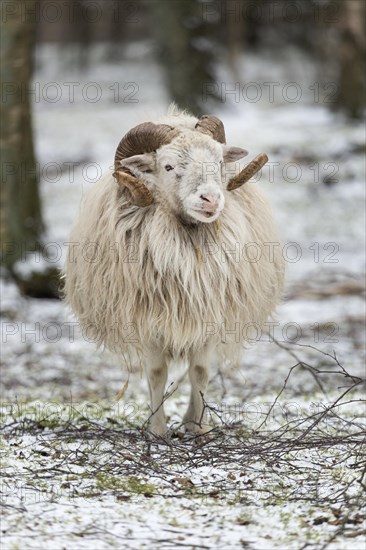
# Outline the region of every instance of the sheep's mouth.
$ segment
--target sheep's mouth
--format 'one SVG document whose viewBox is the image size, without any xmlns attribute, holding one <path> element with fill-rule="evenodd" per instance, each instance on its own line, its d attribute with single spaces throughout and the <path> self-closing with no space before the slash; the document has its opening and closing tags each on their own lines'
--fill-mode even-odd
<svg viewBox="0 0 366 550">
<path fill-rule="evenodd" d="M 198 208 L 197 209 L 193 208 L 192 211 L 197 213 L 207 218 L 210 218 L 214 216 L 218 213 L 218 211 L 217 209 L 213 210 L 209 210 Z"/>
<path fill-rule="evenodd" d="M 210 223 L 216 219 L 220 213 L 221 212 L 217 210 L 214 212 L 212 212 L 200 209 L 192 209 L 188 210 L 187 214 L 197 222 Z"/>
</svg>

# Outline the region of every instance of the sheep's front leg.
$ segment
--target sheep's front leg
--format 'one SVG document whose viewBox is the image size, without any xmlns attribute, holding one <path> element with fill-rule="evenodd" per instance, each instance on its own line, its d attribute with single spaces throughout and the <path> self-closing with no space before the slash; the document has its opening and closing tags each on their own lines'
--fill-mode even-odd
<svg viewBox="0 0 366 550">
<path fill-rule="evenodd" d="M 164 435 L 167 431 L 166 421 L 163 404 L 164 394 L 167 377 L 167 364 L 164 355 L 159 353 L 151 353 L 148 358 L 146 367 L 150 395 L 150 399 L 152 414 L 150 418 L 149 427 L 150 431 L 156 435 Z"/>
<path fill-rule="evenodd" d="M 202 396 L 205 396 L 208 383 L 208 371 L 207 358 L 202 354 L 193 357 L 189 368 L 189 377 L 191 384 L 191 391 L 189 405 L 183 420 L 186 431 L 200 434 L 205 433 L 210 430 L 210 426 L 207 423 L 207 417 Z"/>
</svg>

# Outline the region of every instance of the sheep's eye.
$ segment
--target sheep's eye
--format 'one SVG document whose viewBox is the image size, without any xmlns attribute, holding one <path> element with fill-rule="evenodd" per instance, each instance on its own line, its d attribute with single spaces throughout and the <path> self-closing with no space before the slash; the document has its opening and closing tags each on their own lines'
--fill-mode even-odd
<svg viewBox="0 0 366 550">
<path fill-rule="evenodd" d="M 168 164 L 168 165 L 165 166 L 165 170 L 168 171 L 174 170 L 173 169 L 173 167 L 172 166 Z"/>
</svg>

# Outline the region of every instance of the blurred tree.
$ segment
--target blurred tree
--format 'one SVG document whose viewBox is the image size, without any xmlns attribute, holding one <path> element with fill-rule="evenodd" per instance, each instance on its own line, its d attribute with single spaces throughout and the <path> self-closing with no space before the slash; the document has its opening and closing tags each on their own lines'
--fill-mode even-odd
<svg viewBox="0 0 366 550">
<path fill-rule="evenodd" d="M 341 36 L 339 54 L 339 60 L 338 105 L 343 108 L 351 117 L 358 118 L 363 116 L 365 108 L 365 102 L 366 80 L 365 74 L 366 32 L 366 4 L 365 0 L 340 0 L 340 28 Z"/>
<path fill-rule="evenodd" d="M 30 82 L 32 71 L 32 53 L 34 41 L 34 24 L 30 19 L 21 15 L 21 10 L 17 9 L 13 17 L 9 15 L 1 20 L 1 78 L 3 85 L 1 140 L 0 144 L 2 176 L 2 203 L 1 234 L 5 244 L 14 243 L 14 252 L 5 255 L 4 260 L 9 268 L 19 258 L 20 248 L 16 243 L 24 243 L 27 249 L 34 250 L 39 246 L 39 238 L 43 227 L 38 186 L 36 162 L 33 144 L 29 95 L 25 91 L 30 88 Z M 35 1 L 27 2 L 28 6 L 35 5 Z"/>
<path fill-rule="evenodd" d="M 121 5 L 120 0 L 110 0 L 108 4 L 108 11 L 107 9 L 108 19 L 107 25 L 108 31 L 108 46 L 106 52 L 106 62 L 115 61 L 119 62 L 123 56 L 124 45 L 123 43 L 126 39 L 126 35 L 128 28 L 128 18 L 123 11 Z M 135 0 L 134 5 L 136 9 L 141 8 L 137 0 Z"/>
<path fill-rule="evenodd" d="M 208 97 L 218 101 L 217 88 L 214 73 L 214 64 L 217 47 L 213 40 L 214 33 L 212 28 L 215 23 L 210 22 L 209 18 L 203 17 L 202 3 L 195 0 L 176 0 L 171 2 L 164 0 L 154 0 L 149 6 L 152 11 L 153 21 L 152 25 L 157 42 L 159 59 L 164 67 L 168 89 L 173 100 L 182 108 L 187 108 L 198 116 L 208 109 L 203 106 Z"/>
<path fill-rule="evenodd" d="M 30 100 L 30 95 L 33 60 L 32 55 L 34 43 L 35 14 L 36 0 L 14 0 L 13 5 L 1 18 L 1 77 L 3 94 L 1 106 L 1 127 L 0 146 L 2 183 L 1 188 L 1 241 L 2 263 L 14 277 L 25 292 L 34 295 L 40 294 L 55 295 L 55 270 L 51 268 L 26 280 L 16 273 L 15 263 L 25 259 L 27 253 L 31 253 L 42 249 L 41 236 L 44 229 L 38 185 L 38 174 L 33 142 Z"/>
<path fill-rule="evenodd" d="M 227 61 L 231 71 L 234 81 L 238 82 L 242 81 L 242 77 L 240 69 L 240 60 L 245 48 L 252 38 L 251 30 L 256 28 L 257 26 L 248 21 L 248 17 L 243 16 L 248 6 L 248 0 L 241 0 L 241 2 L 229 2 L 226 0 L 220 0 L 219 5 L 219 11 L 218 15 L 221 22 L 219 31 L 222 42 L 225 46 L 227 57 Z"/>
<path fill-rule="evenodd" d="M 86 16 L 85 7 L 88 4 L 83 0 L 74 0 L 73 11 L 73 26 L 75 34 L 75 38 L 78 45 L 78 69 L 81 71 L 88 70 L 90 63 L 90 46 L 92 39 L 92 33 L 93 25 Z"/>
</svg>

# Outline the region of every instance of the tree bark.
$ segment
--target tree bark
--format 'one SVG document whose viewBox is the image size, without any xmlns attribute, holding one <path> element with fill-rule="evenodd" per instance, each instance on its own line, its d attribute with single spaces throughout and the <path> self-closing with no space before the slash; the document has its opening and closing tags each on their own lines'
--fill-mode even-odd
<svg viewBox="0 0 366 550">
<path fill-rule="evenodd" d="M 365 68 L 365 55 L 366 51 L 365 26 L 366 5 L 364 0 L 342 0 L 340 13 L 341 15 L 341 37 L 339 65 L 339 89 L 337 101 L 338 105 L 347 112 L 348 115 L 354 118 L 362 118 L 365 107 L 365 99 L 364 101 L 366 87 Z"/>
<path fill-rule="evenodd" d="M 14 2 L 14 15 L 3 16 L 1 23 L 1 77 L 4 94 L 1 109 L 1 138 L 0 145 L 2 184 L 1 191 L 2 206 L 1 227 L 3 262 L 9 269 L 24 254 L 24 250 L 37 250 L 40 245 L 40 236 L 43 230 L 36 163 L 33 142 L 31 114 L 29 95 L 26 90 L 30 89 L 33 63 L 32 56 L 34 41 L 34 23 L 31 16 L 25 16 L 21 9 L 23 2 Z M 27 1 L 27 11 L 34 6 L 35 1 Z"/>
<path fill-rule="evenodd" d="M 215 101 L 219 100 L 214 73 L 214 56 L 216 45 L 212 40 L 213 36 L 210 22 L 202 16 L 202 5 L 194 0 L 177 0 L 170 2 L 163 0 L 155 0 L 151 4 L 153 20 L 153 29 L 156 37 L 158 49 L 158 56 L 165 70 L 167 86 L 172 99 L 182 108 L 187 108 L 197 115 L 201 115 L 208 108 L 204 105 L 208 98 Z"/>
<path fill-rule="evenodd" d="M 0 224 L 2 264 L 16 280 L 24 292 L 31 295 L 52 296 L 57 295 L 56 271 L 53 266 L 37 273 L 36 290 L 33 289 L 32 272 L 26 278 L 17 274 L 16 263 L 27 259 L 27 254 L 42 250 L 42 235 L 44 228 L 38 182 L 38 172 L 34 149 L 30 98 L 31 82 L 33 67 L 33 54 L 36 18 L 35 14 L 36 4 L 35 0 L 17 0 L 7 3 L 7 9 L 2 12 L 0 28 L 1 34 L 1 71 L 2 91 L 0 149 L 1 184 L 1 220 Z"/>
</svg>

